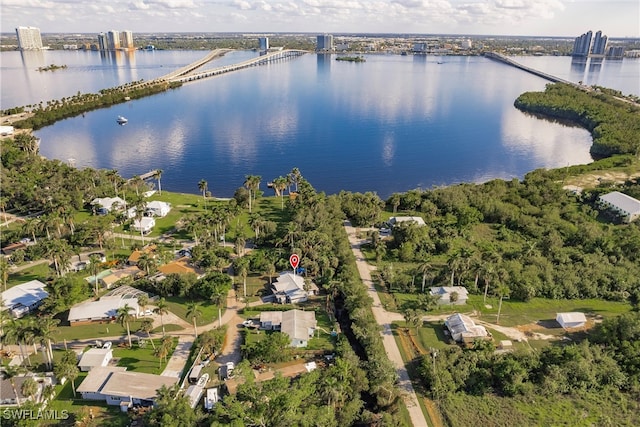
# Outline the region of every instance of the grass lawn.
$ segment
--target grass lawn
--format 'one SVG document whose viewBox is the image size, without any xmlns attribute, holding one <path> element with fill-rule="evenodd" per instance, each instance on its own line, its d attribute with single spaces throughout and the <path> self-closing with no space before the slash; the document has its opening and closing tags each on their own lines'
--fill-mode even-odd
<svg viewBox="0 0 640 427">
<path fill-rule="evenodd" d="M 198 326 L 202 326 L 218 320 L 218 307 L 209 301 L 197 301 L 199 304 L 199 308 L 201 315 L 196 319 L 196 323 Z M 174 296 L 172 297 L 166 297 L 165 299 L 167 303 L 169 311 L 170 311 L 182 319 L 191 324 L 193 324 L 193 320 L 186 317 L 187 309 L 187 304 L 193 300 L 185 298 Z M 222 309 L 222 314 L 224 314 L 225 306 Z"/>
<path fill-rule="evenodd" d="M 181 331 L 185 329 L 176 324 L 165 324 L 164 327 L 165 332 L 168 333 L 168 332 Z M 163 330 L 163 326 L 159 326 L 151 331 L 152 334 L 161 334 Z"/>
<path fill-rule="evenodd" d="M 114 359 L 118 359 L 117 366 L 127 367 L 127 371 L 133 371 L 154 374 L 161 374 L 165 367 L 178 342 L 178 338 L 173 338 L 173 344 L 166 361 L 164 360 L 160 361 L 154 354 L 154 349 L 149 340 L 143 340 L 145 344 L 140 348 L 135 340 L 132 348 L 124 347 L 113 347 L 113 355 Z M 160 339 L 153 339 L 156 347 L 162 344 Z"/>
<path fill-rule="evenodd" d="M 39 264 L 18 272 L 12 273 L 9 275 L 7 283 L 7 289 L 17 285 L 33 280 L 39 280 L 44 283 L 46 280 L 46 278 L 53 274 L 53 271 L 49 267 L 47 262 Z"/>
<path fill-rule="evenodd" d="M 55 335 L 55 342 L 60 343 L 66 339 L 67 341 L 92 339 L 93 338 L 100 339 L 103 337 L 107 337 L 122 336 L 126 341 L 127 335 L 126 326 L 122 327 L 119 323 L 113 322 L 111 323 L 96 323 L 87 325 L 69 326 L 60 326 L 56 329 L 60 332 Z M 132 334 L 137 331 L 140 327 L 141 322 L 137 321 L 132 321 L 130 324 L 130 330 Z"/>
</svg>

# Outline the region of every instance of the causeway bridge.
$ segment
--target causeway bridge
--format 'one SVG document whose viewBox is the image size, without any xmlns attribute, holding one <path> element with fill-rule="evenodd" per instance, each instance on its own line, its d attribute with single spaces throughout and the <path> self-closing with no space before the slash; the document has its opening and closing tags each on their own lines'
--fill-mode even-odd
<svg viewBox="0 0 640 427">
<path fill-rule="evenodd" d="M 565 80 L 560 78 L 521 64 L 503 55 L 496 52 L 486 52 L 484 55 L 485 57 L 499 61 L 517 68 L 530 73 L 538 76 L 555 83 L 563 83 L 574 86 L 579 87 L 581 86 L 571 81 Z"/>
<path fill-rule="evenodd" d="M 208 62 L 232 50 L 233 49 L 216 49 L 203 58 L 177 70 L 159 78 L 158 80 L 164 80 L 170 82 L 179 82 L 183 83 L 210 77 L 254 66 L 262 65 L 272 62 L 300 56 L 309 52 L 305 50 L 289 49 L 271 52 L 264 55 L 234 64 L 222 66 L 216 68 L 198 72 L 196 70 Z"/>
</svg>

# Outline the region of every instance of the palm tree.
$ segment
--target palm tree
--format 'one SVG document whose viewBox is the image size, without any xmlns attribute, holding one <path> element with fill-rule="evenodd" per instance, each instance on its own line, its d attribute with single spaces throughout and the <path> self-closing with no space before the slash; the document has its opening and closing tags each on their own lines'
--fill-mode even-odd
<svg viewBox="0 0 640 427">
<path fill-rule="evenodd" d="M 160 195 L 162 194 L 161 181 L 161 177 L 163 172 L 164 171 L 160 169 L 156 169 L 154 172 L 153 176 L 157 181 L 158 187 L 158 191 Z"/>
<path fill-rule="evenodd" d="M 198 184 L 198 187 L 201 192 L 202 192 L 203 198 L 205 201 L 206 203 L 206 192 L 208 188 L 208 184 L 206 180 L 205 179 L 201 179 Z"/>
<path fill-rule="evenodd" d="M 169 306 L 164 298 L 160 298 L 160 299 L 156 304 L 156 308 L 154 309 L 154 313 L 159 314 L 161 318 L 161 320 L 163 336 L 165 336 L 165 329 L 163 319 L 163 315 L 168 313 L 169 312 L 168 307 L 169 309 Z"/>
<path fill-rule="evenodd" d="M 226 299 L 226 294 L 221 287 L 215 287 L 210 297 L 212 303 L 218 307 L 218 319 L 219 327 L 222 327 L 222 315 L 221 308 L 223 303 Z"/>
<path fill-rule="evenodd" d="M 499 296 L 499 304 L 496 322 L 496 324 L 499 324 L 501 309 L 503 298 L 508 298 L 510 291 L 509 287 L 506 285 L 502 283 L 498 285 L 497 290 L 496 290 Z"/>
<path fill-rule="evenodd" d="M 0 260 L 0 279 L 2 283 L 2 285 L 5 291 L 7 290 L 7 285 L 10 267 L 9 263 L 5 257 L 1 257 Z"/>
<path fill-rule="evenodd" d="M 28 398 L 32 398 L 37 394 L 38 390 L 38 384 L 32 377 L 28 377 L 23 383 L 21 387 L 21 389 L 22 395 Z"/>
<path fill-rule="evenodd" d="M 54 335 L 60 331 L 56 329 L 61 320 L 51 317 L 44 317 L 39 320 L 37 325 L 38 331 L 38 336 L 39 336 L 43 346 L 46 344 L 49 369 L 53 369 L 53 363 L 52 340 Z"/>
<path fill-rule="evenodd" d="M 160 370 L 163 358 L 165 361 L 173 345 L 173 338 L 170 336 L 166 336 L 161 340 L 161 345 L 155 348 L 154 355 L 159 358 L 159 368 Z"/>
<path fill-rule="evenodd" d="M 149 304 L 149 298 L 147 294 L 145 293 L 141 293 L 137 298 L 139 307 L 144 314 L 146 306 Z"/>
<path fill-rule="evenodd" d="M 133 315 L 130 312 L 133 308 L 127 304 L 117 309 L 116 314 L 116 321 L 122 326 L 126 325 L 129 344 L 129 347 L 132 348 L 132 344 L 130 332 L 130 321 L 134 319 Z"/>
<path fill-rule="evenodd" d="M 187 318 L 191 318 L 193 323 L 194 329 L 194 335 L 196 339 L 198 337 L 196 320 L 202 315 L 199 304 L 194 302 L 189 302 L 191 303 L 187 303 L 186 310 L 186 316 Z"/>
<path fill-rule="evenodd" d="M 429 258 L 424 258 L 418 266 L 417 269 L 418 272 L 422 273 L 422 281 L 421 292 L 424 293 L 426 283 L 426 279 L 429 271 L 433 268 L 431 264 L 428 259 Z"/>
<path fill-rule="evenodd" d="M 288 179 L 281 176 L 273 180 L 273 187 L 276 193 L 276 196 L 280 196 L 281 198 L 281 210 L 285 209 L 284 208 L 284 191 L 287 187 L 288 183 Z"/>
<path fill-rule="evenodd" d="M 154 350 L 156 349 L 154 342 L 150 335 L 150 333 L 153 329 L 153 319 L 148 318 L 144 318 L 141 323 L 140 328 L 141 331 L 146 332 Z"/>
<path fill-rule="evenodd" d="M 246 299 L 247 294 L 246 289 L 247 291 L 247 276 L 249 272 L 250 262 L 249 258 L 244 257 L 236 258 L 234 265 L 235 273 L 239 275 L 243 278 L 243 294 Z"/>
<path fill-rule="evenodd" d="M 294 167 L 290 173 L 291 181 L 291 182 L 295 184 L 295 192 L 298 192 L 298 185 L 302 178 L 300 171 L 297 167 Z"/>
<path fill-rule="evenodd" d="M 245 178 L 244 186 L 249 192 L 249 213 L 253 212 L 252 211 L 252 193 L 253 195 L 254 202 L 256 198 L 256 193 L 259 188 L 259 185 L 261 180 L 261 176 L 255 175 L 246 175 Z"/>
<path fill-rule="evenodd" d="M 235 250 L 237 255 L 240 256 L 244 255 L 244 250 L 246 242 L 245 237 L 240 234 L 236 237 L 235 246 Z"/>
<path fill-rule="evenodd" d="M 95 254 L 91 254 L 89 257 L 89 261 L 91 270 L 93 275 L 94 287 L 94 292 L 97 297 L 98 294 L 98 283 L 97 272 L 99 264 L 101 259 L 99 255 Z"/>
</svg>

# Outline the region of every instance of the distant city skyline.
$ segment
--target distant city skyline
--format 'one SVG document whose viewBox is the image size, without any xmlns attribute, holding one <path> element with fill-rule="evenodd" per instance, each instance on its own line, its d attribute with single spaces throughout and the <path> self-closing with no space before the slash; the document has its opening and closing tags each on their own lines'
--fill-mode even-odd
<svg viewBox="0 0 640 427">
<path fill-rule="evenodd" d="M 576 37 L 588 30 L 601 30 L 611 38 L 624 37 L 640 37 L 640 1 L 635 0 L 353 0 L 112 0 L 103 3 L 87 2 L 75 0 L 0 0 L 2 32 L 12 32 L 19 26 L 39 27 L 42 33 L 96 33 L 96 28 L 126 28 L 136 33 L 189 32 L 225 32 L 384 33 L 449 34 Z"/>
</svg>

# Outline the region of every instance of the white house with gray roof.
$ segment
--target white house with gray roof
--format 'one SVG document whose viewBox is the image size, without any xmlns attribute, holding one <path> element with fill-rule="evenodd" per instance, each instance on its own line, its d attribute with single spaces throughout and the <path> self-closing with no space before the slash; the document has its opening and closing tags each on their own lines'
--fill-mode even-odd
<svg viewBox="0 0 640 427">
<path fill-rule="evenodd" d="M 629 223 L 640 217 L 640 201 L 632 197 L 617 191 L 608 193 L 599 197 L 598 202 L 602 207 L 616 212 L 624 222 Z"/>
</svg>

